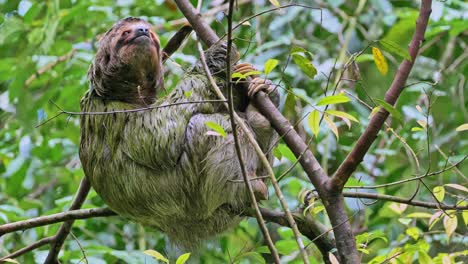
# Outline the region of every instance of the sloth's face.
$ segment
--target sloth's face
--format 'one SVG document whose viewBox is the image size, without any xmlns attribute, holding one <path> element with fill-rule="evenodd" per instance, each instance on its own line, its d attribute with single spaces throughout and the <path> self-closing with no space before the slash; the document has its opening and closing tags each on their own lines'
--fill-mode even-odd
<svg viewBox="0 0 468 264">
<path fill-rule="evenodd" d="M 150 24 L 142 19 L 130 17 L 119 21 L 106 33 L 100 41 L 100 46 L 92 67 L 89 72 L 90 78 L 98 95 L 105 97 L 117 98 L 131 102 L 137 102 L 144 101 L 145 103 L 154 101 L 157 89 L 163 88 L 162 54 L 158 37 L 152 30 Z"/>
<path fill-rule="evenodd" d="M 126 21 L 124 20 L 120 26 L 116 28 L 112 39 L 113 47 L 111 53 L 116 59 L 128 64 L 134 65 L 143 63 L 144 64 L 153 64 L 161 59 L 161 52 L 159 40 L 157 36 L 152 30 L 150 24 L 142 20 L 134 20 Z"/>
</svg>

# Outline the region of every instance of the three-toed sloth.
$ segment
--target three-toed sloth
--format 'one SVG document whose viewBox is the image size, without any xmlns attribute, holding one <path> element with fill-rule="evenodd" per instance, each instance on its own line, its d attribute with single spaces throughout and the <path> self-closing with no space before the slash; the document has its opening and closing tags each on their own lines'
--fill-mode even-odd
<svg viewBox="0 0 468 264">
<path fill-rule="evenodd" d="M 237 224 L 243 211 L 251 205 L 246 186 L 242 181 L 241 169 L 235 150 L 229 115 L 224 105 L 217 103 L 179 103 L 218 99 L 213 91 L 200 63 L 187 72 L 170 94 L 160 98 L 156 98 L 164 85 L 161 47 L 158 37 L 152 30 L 151 25 L 142 19 L 129 17 L 118 22 L 102 37 L 95 59 L 88 72 L 90 88 L 81 101 L 81 111 L 86 112 L 111 112 L 117 110 L 129 110 L 153 106 L 170 105 L 166 107 L 150 110 L 100 114 L 86 114 L 81 117 L 81 135 L 80 156 L 86 177 L 90 180 L 92 186 L 110 208 L 119 214 L 148 226 L 156 227 L 166 233 L 174 243 L 186 247 L 194 247 L 203 240 L 212 237 Z M 275 144 L 277 136 L 266 119 L 250 104 L 242 115 L 265 152 Z M 225 71 L 226 57 L 226 46 L 221 44 L 206 50 L 207 63 L 212 73 L 219 73 L 216 78 L 219 85 L 226 91 Z M 242 130 L 238 129 L 240 144 L 249 178 L 254 178 L 265 175 L 260 160 Z M 251 183 L 257 198 L 266 198 L 267 188 L 263 180 L 253 179 Z M 257 78 L 249 87 L 251 93 L 261 90 L 272 90 L 270 83 Z M 205 122 L 218 123 L 227 133 L 226 137 L 207 133 L 210 129 Z M 251 66 L 245 65 L 235 68 L 240 72 L 251 70 Z M 271 93 L 273 98 L 277 102 L 278 93 Z M 239 98 L 242 93 L 236 93 Z"/>
</svg>

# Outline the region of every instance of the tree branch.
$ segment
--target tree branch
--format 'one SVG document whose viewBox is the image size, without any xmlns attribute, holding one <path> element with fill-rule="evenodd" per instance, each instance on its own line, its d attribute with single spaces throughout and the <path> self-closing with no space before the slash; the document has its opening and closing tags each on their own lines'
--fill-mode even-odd
<svg viewBox="0 0 468 264">
<path fill-rule="evenodd" d="M 93 208 L 91 209 L 79 209 L 30 219 L 7 224 L 0 226 L 0 231 L 2 235 L 8 233 L 62 222 L 99 217 L 115 216 L 117 214 L 108 208 Z M 328 256 L 328 253 L 335 248 L 334 240 L 332 236 L 323 236 L 322 234 L 328 232 L 327 228 L 313 218 L 304 217 L 301 213 L 297 212 L 293 214 L 294 218 L 301 233 L 307 237 L 315 243 L 324 256 Z M 286 227 L 290 227 L 286 214 L 282 212 L 271 211 L 267 209 L 261 208 L 260 210 L 265 220 Z M 14 258 L 33 250 L 45 244 L 53 242 L 55 236 L 42 239 L 28 246 L 2 258 Z M 255 217 L 255 213 L 253 208 L 246 211 L 244 215 L 250 217 Z"/>
<path fill-rule="evenodd" d="M 51 236 L 52 237 L 47 237 L 39 240 L 23 248 L 12 253 L 1 258 L 0 259 L 0 263 L 4 263 L 6 259 L 11 259 L 16 258 L 28 252 L 32 251 L 36 249 L 52 242 L 53 241 L 53 237 Z"/>
<path fill-rule="evenodd" d="M 5 234 L 21 230 L 24 230 L 41 226 L 43 226 L 70 220 L 81 219 L 85 219 L 89 218 L 110 216 L 117 215 L 113 211 L 107 208 L 92 208 L 94 209 L 78 210 L 72 210 L 55 214 L 33 218 L 21 221 L 10 223 L 5 224 L 0 226 L 0 237 Z"/>
<path fill-rule="evenodd" d="M 381 108 L 381 110 L 373 116 L 366 130 L 358 140 L 355 146 L 339 167 L 332 179 L 331 184 L 336 190 L 341 190 L 351 175 L 356 169 L 358 165 L 362 162 L 363 158 L 376 138 L 389 114 L 385 109 Z M 416 28 L 409 46 L 409 54 L 411 58 L 411 61 L 405 59 L 400 65 L 396 75 L 390 87 L 386 93 L 384 98 L 387 103 L 394 105 L 401 94 L 417 56 L 420 47 L 424 39 L 424 34 L 426 30 L 431 10 L 431 0 L 422 0 L 420 8 L 419 16 L 416 23 Z"/>
<path fill-rule="evenodd" d="M 356 198 L 360 198 L 380 200 L 389 201 L 406 204 L 414 206 L 433 209 L 454 210 L 468 210 L 468 205 L 448 205 L 423 201 L 413 200 L 409 198 L 405 198 L 401 197 L 382 194 L 375 193 L 357 192 L 343 192 L 344 197 Z"/>
<path fill-rule="evenodd" d="M 51 246 L 47 257 L 44 263 L 47 264 L 54 264 L 59 263 L 57 258 L 62 246 L 66 239 L 66 238 L 70 232 L 72 226 L 75 220 L 69 220 L 64 222 L 57 233 L 52 237 Z M 89 182 L 86 177 L 81 180 L 81 182 L 75 198 L 69 210 L 75 210 L 80 208 L 84 202 L 91 187 Z"/>
</svg>

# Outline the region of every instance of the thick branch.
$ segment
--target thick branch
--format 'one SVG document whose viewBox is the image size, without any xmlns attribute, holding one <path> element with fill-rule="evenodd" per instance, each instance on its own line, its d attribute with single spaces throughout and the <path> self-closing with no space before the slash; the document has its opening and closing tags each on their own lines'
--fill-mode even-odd
<svg viewBox="0 0 468 264">
<path fill-rule="evenodd" d="M 21 230 L 24 230 L 36 227 L 43 226 L 66 221 L 70 220 L 109 216 L 116 215 L 114 212 L 107 208 L 92 208 L 94 209 L 80 210 L 73 210 L 65 212 L 44 216 L 42 216 L 21 221 L 5 224 L 0 226 L 0 236 L 9 233 Z"/>
<path fill-rule="evenodd" d="M 365 131 L 359 139 L 355 146 L 340 166 L 331 181 L 332 186 L 338 190 L 341 190 L 351 175 L 362 161 L 364 156 L 367 152 L 372 144 L 375 140 L 385 121 L 389 114 L 387 111 L 382 108 L 379 112 L 374 115 Z M 420 46 L 424 40 L 424 34 L 426 30 L 431 10 L 431 0 L 422 0 L 420 10 L 419 16 L 416 23 L 416 28 L 409 46 L 409 54 L 411 58 L 411 61 L 405 59 L 399 66 L 398 71 L 390 87 L 386 93 L 384 98 L 387 103 L 394 105 L 403 90 L 404 87 L 417 56 Z"/>
<path fill-rule="evenodd" d="M 93 208 L 91 209 L 85 209 L 71 210 L 66 212 L 49 215 L 7 224 L 0 226 L 1 234 L 4 234 L 36 227 L 58 223 L 66 221 L 70 221 L 100 217 L 113 216 L 117 214 L 108 208 Z M 326 255 L 335 247 L 333 237 L 331 236 L 325 236 L 321 235 L 328 231 L 327 228 L 314 219 L 305 217 L 299 213 L 293 213 L 294 218 L 301 233 L 310 239 L 315 240 L 314 242 L 322 253 L 322 254 Z M 266 221 L 278 224 L 286 227 L 290 227 L 286 214 L 282 212 L 271 211 L 267 209 L 261 208 L 260 210 Z M 45 244 L 53 242 L 53 237 L 47 237 L 32 244 L 26 248 L 17 251 L 5 257 L 13 258 L 30 251 Z M 254 209 L 246 211 L 245 216 L 251 217 L 255 217 Z"/>
<path fill-rule="evenodd" d="M 301 233 L 308 238 L 313 241 L 324 257 L 324 261 L 327 260 L 328 262 L 328 253 L 332 251 L 335 247 L 336 249 L 334 238 L 331 232 L 322 224 L 316 220 L 310 217 L 304 217 L 301 212 L 293 213 L 294 218 Z M 265 219 L 269 222 L 275 223 L 282 226 L 290 227 L 286 216 L 284 212 L 273 211 L 266 209 L 262 208 L 261 212 Z M 322 235 L 328 233 L 330 235 Z M 250 217 L 250 212 L 248 214 Z"/>
<path fill-rule="evenodd" d="M 260 92 L 253 99 L 254 103 L 260 111 L 270 122 L 275 129 L 294 153 L 296 157 L 300 157 L 300 162 L 312 182 L 317 189 L 320 189 L 324 182 L 326 182 L 328 178 L 326 174 L 321 167 L 319 163 L 298 134 L 292 127 L 290 123 L 278 110 L 265 93 Z M 176 4 L 190 23 L 202 41 L 209 46 L 210 46 L 220 40 L 219 39 L 215 32 L 204 22 L 200 15 L 191 4 L 188 0 L 175 0 Z M 305 151 L 302 156 L 300 155 Z"/>
</svg>

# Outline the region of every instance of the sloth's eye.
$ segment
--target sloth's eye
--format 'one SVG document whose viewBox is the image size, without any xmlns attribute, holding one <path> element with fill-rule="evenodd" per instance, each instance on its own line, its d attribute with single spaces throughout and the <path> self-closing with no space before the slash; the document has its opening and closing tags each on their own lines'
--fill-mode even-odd
<svg viewBox="0 0 468 264">
<path fill-rule="evenodd" d="M 124 35 L 124 37 L 130 34 L 130 30 L 126 30 L 128 31 L 124 31 L 122 34 L 123 37 Z"/>
</svg>

